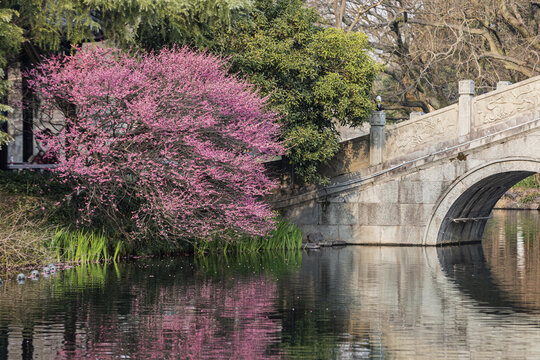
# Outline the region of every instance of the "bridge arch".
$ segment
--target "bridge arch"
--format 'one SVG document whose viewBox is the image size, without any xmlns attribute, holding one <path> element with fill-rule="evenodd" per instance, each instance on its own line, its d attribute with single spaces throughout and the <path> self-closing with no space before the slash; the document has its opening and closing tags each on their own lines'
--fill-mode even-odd
<svg viewBox="0 0 540 360">
<path fill-rule="evenodd" d="M 438 199 L 425 229 L 423 243 L 427 245 L 439 245 L 477 240 L 481 239 L 487 219 L 493 208 L 504 193 L 519 181 L 535 173 L 540 173 L 540 160 L 532 158 L 513 157 L 501 159 L 481 165 L 469 171 L 455 180 Z"/>
</svg>

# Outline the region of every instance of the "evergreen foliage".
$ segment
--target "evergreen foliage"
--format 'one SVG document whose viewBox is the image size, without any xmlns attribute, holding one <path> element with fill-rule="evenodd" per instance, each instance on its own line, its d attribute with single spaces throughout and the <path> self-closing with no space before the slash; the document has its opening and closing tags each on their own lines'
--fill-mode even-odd
<svg viewBox="0 0 540 360">
<path fill-rule="evenodd" d="M 79 44 L 85 41 L 104 38 L 113 44 L 123 46 L 135 46 L 142 42 L 150 43 L 143 38 L 145 34 L 162 41 L 151 48 L 168 43 L 182 42 L 188 39 L 203 41 L 206 29 L 213 27 L 228 26 L 235 14 L 250 9 L 251 0 L 84 0 L 0 0 L 0 7 L 16 11 L 21 15 L 16 18 L 8 20 L 23 30 L 25 39 L 41 49 L 57 51 L 67 44 Z"/>
<path fill-rule="evenodd" d="M 0 7 L 0 146 L 9 142 L 10 138 L 7 133 L 1 131 L 3 123 L 8 121 L 7 113 L 11 112 L 12 108 L 7 105 L 6 98 L 11 84 L 6 78 L 6 71 L 8 63 L 8 55 L 17 52 L 23 39 L 22 34 L 22 29 L 12 23 L 13 18 L 18 16 L 18 14 L 15 10 Z"/>
<path fill-rule="evenodd" d="M 319 26 L 323 21 L 313 9 L 304 8 L 302 0 L 257 0 L 251 16 L 237 21 L 223 36 L 215 48 L 229 57 L 232 72 L 241 74 L 260 88 L 263 93 L 269 96 L 270 104 L 284 114 L 285 136 L 290 158 L 294 165 L 297 174 L 307 182 L 326 182 L 317 172 L 318 166 L 327 162 L 338 152 L 338 135 L 335 129 L 335 122 L 345 125 L 357 126 L 367 119 L 374 106 L 370 97 L 372 84 L 380 68 L 370 57 L 367 37 L 360 33 L 347 33 L 342 30 Z"/>
<path fill-rule="evenodd" d="M 61 52 L 69 54 L 72 50 L 71 45 L 80 44 L 84 42 L 105 39 L 112 45 L 121 46 L 125 48 L 144 46 L 154 48 L 169 44 L 186 42 L 197 43 L 208 43 L 206 38 L 209 27 L 227 27 L 234 15 L 249 8 L 251 0 L 85 0 L 0 0 L 0 98 L 6 94 L 10 86 L 9 82 L 3 80 L 7 65 L 14 66 L 18 60 L 23 71 L 27 71 L 40 62 L 41 55 L 53 52 Z M 1 122 L 8 120 L 4 114 L 12 109 L 0 100 L 0 145 L 9 141 L 9 136 L 2 131 Z M 25 106 L 30 106 L 34 100 L 31 92 L 23 81 L 23 93 Z M 31 128 L 33 120 L 31 112 L 23 112 L 23 122 Z M 24 141 L 32 142 L 31 134 L 27 134 Z"/>
</svg>

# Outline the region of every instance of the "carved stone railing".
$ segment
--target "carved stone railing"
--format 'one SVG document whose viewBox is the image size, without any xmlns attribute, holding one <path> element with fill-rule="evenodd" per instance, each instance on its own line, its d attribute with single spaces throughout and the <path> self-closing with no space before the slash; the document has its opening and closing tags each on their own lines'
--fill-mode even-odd
<svg viewBox="0 0 540 360">
<path fill-rule="evenodd" d="M 430 154 L 477 138 L 496 131 L 500 131 L 526 120 L 522 115 L 533 114 L 540 109 L 540 75 L 513 85 L 507 82 L 498 82 L 497 90 L 475 97 L 474 81 L 465 79 L 459 83 L 460 102 L 427 114 L 411 113 L 411 119 L 394 125 L 384 126 L 384 113 L 375 113 L 370 121 L 372 128 L 369 135 L 348 140 L 341 143 L 341 150 L 331 163 L 321 169 L 323 175 L 333 178 L 359 172 L 372 173 L 403 162 Z"/>
<path fill-rule="evenodd" d="M 473 131 L 476 131 L 491 127 L 500 122 L 503 122 L 515 116 L 540 108 L 540 76 L 538 76 L 512 85 L 506 86 L 501 89 L 497 90 L 475 97 L 473 101 L 473 124 L 472 122 Z"/>
<path fill-rule="evenodd" d="M 395 160 L 401 160 L 429 154 L 434 151 L 482 136 L 491 131 L 498 131 L 508 127 L 516 125 L 516 121 L 525 121 L 522 115 L 540 111 L 540 75 L 513 85 L 508 82 L 498 82 L 497 90 L 474 97 L 474 82 L 470 80 L 460 81 L 459 86 L 460 99 L 458 103 L 430 113 L 418 116 L 415 112 L 410 120 L 385 128 L 382 163 L 391 163 Z"/>
<path fill-rule="evenodd" d="M 385 162 L 408 155 L 412 155 L 421 152 L 431 151 L 433 147 L 450 139 L 458 137 L 458 106 L 455 104 L 444 108 L 395 125 L 389 126 L 385 129 L 385 143 L 383 153 L 383 161 Z"/>
</svg>

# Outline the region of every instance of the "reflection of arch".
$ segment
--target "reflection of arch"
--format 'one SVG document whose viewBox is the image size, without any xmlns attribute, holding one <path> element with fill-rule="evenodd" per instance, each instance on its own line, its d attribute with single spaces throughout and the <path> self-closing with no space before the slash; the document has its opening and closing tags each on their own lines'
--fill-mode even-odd
<svg viewBox="0 0 540 360">
<path fill-rule="evenodd" d="M 450 185 L 446 191 L 442 194 L 435 205 L 424 234 L 424 244 L 431 245 L 454 243 L 465 241 L 480 240 L 482 236 L 486 221 L 496 203 L 505 192 L 522 179 L 540 171 L 540 160 L 529 158 L 504 158 L 475 168 L 460 177 Z M 462 221 L 454 219 L 477 219 L 473 220 Z"/>
<path fill-rule="evenodd" d="M 500 289 L 498 285 L 494 282 L 487 264 L 481 244 L 471 244 L 464 246 L 450 246 L 437 248 L 437 254 L 442 270 L 446 276 L 454 282 L 462 292 L 466 293 L 480 304 L 489 306 L 492 313 L 503 313 L 509 309 L 518 310 L 520 306 L 511 302 Z M 458 265 L 457 270 L 455 265 Z"/>
<path fill-rule="evenodd" d="M 494 277 L 492 264 L 486 258 L 484 250 L 481 244 L 471 244 L 463 246 L 453 246 L 437 247 L 437 256 L 444 274 L 456 284 L 460 291 L 468 295 L 480 305 L 488 306 L 488 308 L 482 310 L 490 313 L 507 314 L 509 311 L 527 313 L 536 313 L 540 310 L 536 304 L 529 302 L 512 292 L 513 290 L 502 284 Z"/>
</svg>

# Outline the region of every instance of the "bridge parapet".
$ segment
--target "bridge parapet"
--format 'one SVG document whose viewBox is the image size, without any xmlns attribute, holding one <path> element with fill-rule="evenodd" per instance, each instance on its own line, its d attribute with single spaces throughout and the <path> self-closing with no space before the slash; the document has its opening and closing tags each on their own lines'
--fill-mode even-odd
<svg viewBox="0 0 540 360">
<path fill-rule="evenodd" d="M 382 163 L 370 161 L 370 147 L 374 147 L 368 135 L 342 143 L 342 150 L 323 174 L 332 178 L 332 183 L 325 187 L 300 189 L 275 200 L 274 206 L 303 229 L 306 236 L 312 233 L 320 233 L 327 239 L 359 244 L 384 244 L 433 245 L 465 242 L 479 240 L 492 208 L 505 191 L 520 180 L 534 173 L 540 173 L 540 76 L 514 85 L 502 84 L 498 90 L 474 98 L 472 82 L 460 92 L 464 101 L 402 123 L 385 127 Z"/>
<path fill-rule="evenodd" d="M 505 122 L 512 117 L 540 108 L 540 76 L 532 78 L 515 84 L 503 87 L 500 89 L 475 97 L 473 101 L 473 132 L 477 132 L 490 127 L 495 126 L 499 123 Z"/>
<path fill-rule="evenodd" d="M 432 152 L 437 147 L 442 143 L 458 138 L 458 106 L 455 104 L 444 108 L 395 125 L 389 126 L 385 129 L 385 143 L 383 153 L 383 161 L 388 162 L 405 156 L 418 156 Z"/>
<path fill-rule="evenodd" d="M 534 113 L 540 109 L 540 76 L 532 78 L 512 85 L 506 82 L 499 84 L 498 89 L 488 93 L 474 97 L 474 83 L 469 80 L 462 81 L 460 103 L 451 105 L 427 114 L 420 115 L 416 114 L 409 120 L 396 124 L 384 127 L 383 136 L 384 141 L 382 149 L 370 149 L 366 146 L 370 136 L 359 138 L 351 139 L 342 143 L 342 149 L 331 164 L 322 170 L 323 174 L 339 182 L 354 173 L 361 173 L 367 175 L 401 163 L 429 155 L 442 149 L 453 147 L 480 137 L 518 125 L 527 120 L 526 114 L 530 114 L 531 119 L 535 117 Z M 382 151 L 382 158 L 377 166 L 370 166 L 370 151 Z M 358 148 L 362 151 L 352 151 Z"/>
</svg>

